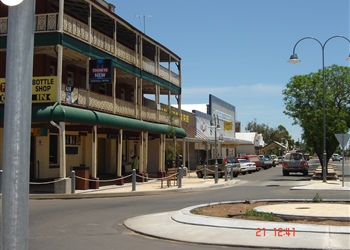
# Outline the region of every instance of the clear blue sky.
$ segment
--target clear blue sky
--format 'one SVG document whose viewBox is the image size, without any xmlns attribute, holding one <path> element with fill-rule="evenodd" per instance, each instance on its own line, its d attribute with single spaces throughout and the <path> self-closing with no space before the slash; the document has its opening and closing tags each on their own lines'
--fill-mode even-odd
<svg viewBox="0 0 350 250">
<path fill-rule="evenodd" d="M 333 35 L 343 35 L 350 38 L 350 0 L 344 0 L 175 0 L 108 0 L 117 7 L 115 13 L 143 32 L 145 19 L 145 30 L 146 34 L 161 43 L 182 58 L 182 104 L 189 104 L 207 103 L 210 93 L 236 107 L 237 120 L 242 122 L 242 131 L 248 123 L 256 118 L 258 123 L 264 123 L 271 127 L 275 128 L 279 125 L 284 125 L 295 140 L 301 139 L 302 129 L 298 126 L 292 126 L 292 119 L 283 114 L 284 108 L 283 97 L 281 93 L 290 79 L 295 75 L 308 74 L 322 68 L 322 48 L 315 40 L 303 40 L 295 50 L 302 62 L 298 64 L 291 64 L 287 63 L 296 42 L 306 36 L 312 36 L 318 39 L 322 44 Z M 325 47 L 325 66 L 336 64 L 349 67 L 349 62 L 344 60 L 349 54 L 350 46 L 346 39 L 336 38 L 329 41 Z M 146 15 L 146 18 L 140 18 L 136 15 Z"/>
</svg>

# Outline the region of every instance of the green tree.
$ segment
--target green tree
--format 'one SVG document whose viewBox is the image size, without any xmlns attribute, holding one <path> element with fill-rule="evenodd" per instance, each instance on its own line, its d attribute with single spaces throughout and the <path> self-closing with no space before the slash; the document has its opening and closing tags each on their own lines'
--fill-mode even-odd
<svg viewBox="0 0 350 250">
<path fill-rule="evenodd" d="M 313 148 L 323 166 L 323 98 L 322 69 L 317 72 L 306 75 L 294 76 L 283 91 L 285 107 L 284 113 L 293 118 L 294 124 L 298 124 L 303 128 L 303 133 L 302 137 L 307 145 L 309 145 Z M 342 66 L 333 65 L 325 69 L 325 78 L 324 78 L 326 89 L 325 99 L 326 109 L 326 145 L 327 163 L 339 144 L 334 134 L 339 133 L 347 133 L 350 127 L 350 68 Z"/>
<path fill-rule="evenodd" d="M 265 143 L 268 144 L 275 141 L 280 142 L 282 141 L 282 138 L 289 141 L 289 145 L 293 145 L 295 143 L 294 142 L 289 134 L 289 133 L 284 126 L 280 125 L 276 128 L 272 128 L 267 125 L 263 123 L 261 124 L 257 123 L 256 119 L 252 120 L 254 121 L 249 122 L 245 128 L 246 132 L 255 132 L 262 135 Z"/>
</svg>

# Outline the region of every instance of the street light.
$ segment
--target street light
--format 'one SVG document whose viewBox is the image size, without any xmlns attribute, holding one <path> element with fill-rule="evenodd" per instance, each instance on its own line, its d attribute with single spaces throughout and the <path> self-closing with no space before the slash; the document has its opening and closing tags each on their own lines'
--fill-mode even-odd
<svg viewBox="0 0 350 250">
<path fill-rule="evenodd" d="M 322 100 L 323 110 L 323 163 L 322 169 L 323 173 L 323 182 L 326 182 L 327 162 L 326 141 L 326 111 L 325 96 L 326 92 L 325 83 L 325 76 L 324 55 L 324 51 L 325 47 L 328 42 L 329 41 L 334 38 L 342 38 L 346 40 L 350 43 L 349 39 L 343 36 L 339 35 L 336 36 L 333 36 L 327 39 L 323 44 L 317 39 L 313 37 L 306 37 L 302 38 L 295 44 L 293 49 L 293 53 L 288 61 L 290 63 L 298 63 L 302 61 L 298 59 L 298 58 L 297 54 L 295 52 L 296 46 L 302 41 L 306 39 L 310 39 L 314 40 L 318 42 L 322 49 L 322 80 L 323 96 Z M 349 57 L 346 58 L 346 60 L 350 61 L 350 55 L 349 53 Z"/>
<path fill-rule="evenodd" d="M 213 114 L 210 126 L 212 128 L 214 128 L 215 134 L 214 141 L 215 139 L 215 153 L 214 151 L 215 157 L 215 183 L 218 183 L 218 167 L 217 154 L 218 156 L 217 149 L 217 130 L 221 129 L 220 126 L 219 121 L 219 117 L 217 115 Z"/>
<path fill-rule="evenodd" d="M 2 1 L 5 5 L 10 6 L 14 6 L 19 4 L 24 0 L 1 0 L 1 3 Z"/>
</svg>

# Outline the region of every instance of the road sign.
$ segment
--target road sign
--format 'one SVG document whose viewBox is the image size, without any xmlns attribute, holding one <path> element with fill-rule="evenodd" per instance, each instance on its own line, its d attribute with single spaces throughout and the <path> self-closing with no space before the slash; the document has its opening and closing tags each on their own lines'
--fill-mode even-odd
<svg viewBox="0 0 350 250">
<path fill-rule="evenodd" d="M 350 134 L 335 134 L 336 137 L 342 148 L 343 149 L 344 149 L 350 138 Z"/>
</svg>

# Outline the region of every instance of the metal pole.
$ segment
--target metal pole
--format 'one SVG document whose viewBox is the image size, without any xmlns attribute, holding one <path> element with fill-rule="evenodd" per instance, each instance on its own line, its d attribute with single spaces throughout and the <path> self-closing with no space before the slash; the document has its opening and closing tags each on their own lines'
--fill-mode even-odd
<svg viewBox="0 0 350 250">
<path fill-rule="evenodd" d="M 342 187 L 344 187 L 344 178 L 345 180 L 344 176 L 345 178 L 344 166 L 345 150 L 344 134 L 342 134 L 342 143 L 341 141 L 342 149 L 342 157 L 343 155 L 342 160 Z"/>
<path fill-rule="evenodd" d="M 218 168 L 217 153 L 217 122 L 216 117 L 214 114 L 214 118 L 215 132 L 215 184 L 219 183 L 218 182 Z"/>
<path fill-rule="evenodd" d="M 71 193 L 74 194 L 75 192 L 75 175 L 76 177 L 75 172 L 73 169 L 71 172 Z"/>
<path fill-rule="evenodd" d="M 136 169 L 132 169 L 132 191 L 136 191 Z"/>
<path fill-rule="evenodd" d="M 28 226 L 29 214 L 28 209 L 29 187 L 30 138 L 31 130 L 31 111 L 33 62 L 34 28 L 35 0 L 26 0 L 16 6 L 8 7 L 8 26 L 6 56 L 6 92 L 4 116 L 3 161 L 2 210 L 2 224 L 1 228 L 2 234 L 1 249 L 6 250 L 28 249 Z"/>
<path fill-rule="evenodd" d="M 180 166 L 178 169 L 178 188 L 181 188 L 182 186 L 183 171 L 183 170 Z"/>
<path fill-rule="evenodd" d="M 325 98 L 326 93 L 325 82 L 325 75 L 324 56 L 324 45 L 322 46 L 321 44 L 322 50 L 322 79 L 323 97 L 322 101 L 323 105 L 323 150 L 324 148 L 323 157 L 323 182 L 326 182 L 327 180 L 327 162 L 326 143 L 326 107 Z"/>
</svg>

